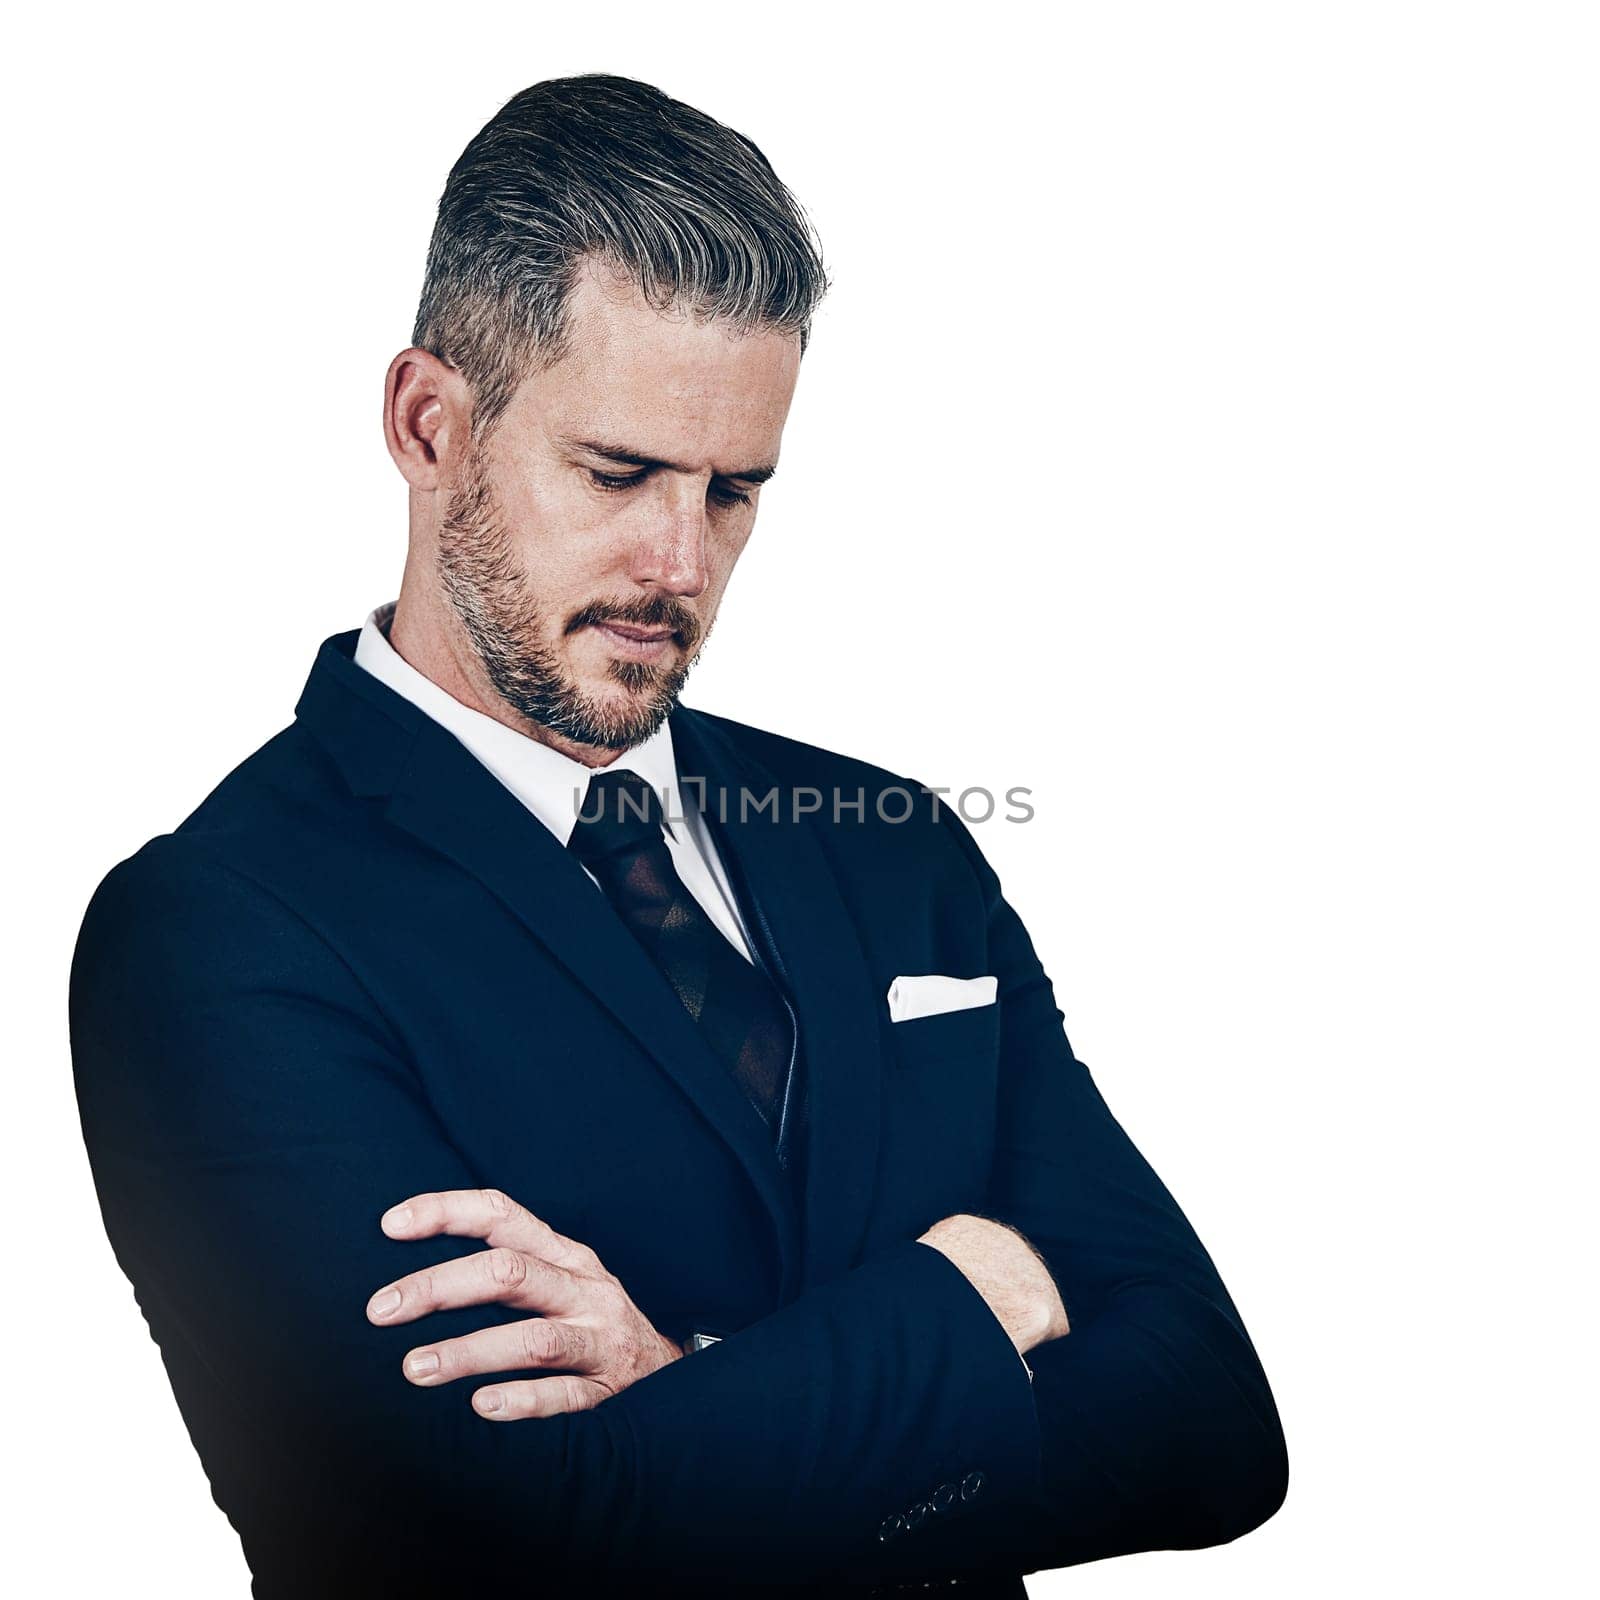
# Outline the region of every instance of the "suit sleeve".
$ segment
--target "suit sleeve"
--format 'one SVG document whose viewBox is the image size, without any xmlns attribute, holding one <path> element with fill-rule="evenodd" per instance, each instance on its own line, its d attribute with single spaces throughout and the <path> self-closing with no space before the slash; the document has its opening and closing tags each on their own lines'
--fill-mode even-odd
<svg viewBox="0 0 1600 1600">
<path fill-rule="evenodd" d="M 1001 1087 L 988 1213 L 1022 1232 L 1049 1266 L 1070 1319 L 1070 1334 L 1029 1351 L 1041 1440 L 1043 1517 L 1028 1571 L 1148 1549 L 1197 1547 L 1229 1541 L 1264 1522 L 1280 1505 L 1288 1488 L 1285 1444 L 1272 1394 L 1242 1321 L 1210 1258 L 1174 1199 L 1110 1112 L 1085 1066 L 1073 1054 L 1052 987 L 1023 925 L 967 829 L 953 812 L 942 808 L 939 821 L 951 829 L 979 878 L 987 916 L 989 953 L 1001 1008 Z"/>
<path fill-rule="evenodd" d="M 467 1385 L 417 1390 L 400 1373 L 405 1350 L 518 1315 L 483 1306 L 391 1330 L 367 1324 L 367 1295 L 405 1272 L 480 1247 L 473 1241 L 390 1242 L 377 1227 L 380 1213 L 410 1192 L 493 1183 L 455 1149 L 378 1007 L 329 942 L 266 888 L 181 835 L 154 843 L 108 876 L 88 911 L 74 960 L 70 1007 L 75 1078 L 84 1133 L 108 1234 L 149 1324 L 217 1500 L 240 1531 L 260 1595 L 468 1593 L 489 1582 L 547 1594 L 552 1576 L 664 1575 L 718 1581 L 779 1569 L 788 1581 L 874 1580 L 919 1571 L 919 1542 L 880 1539 L 884 1507 L 924 1502 L 940 1485 L 980 1484 L 947 1519 L 938 1559 L 947 1572 L 1009 1564 L 1039 1491 L 1038 1431 L 1030 1387 L 1004 1331 L 963 1275 L 932 1247 L 904 1241 L 709 1350 L 670 1365 L 590 1411 L 511 1424 L 488 1424 L 470 1410 Z"/>
</svg>

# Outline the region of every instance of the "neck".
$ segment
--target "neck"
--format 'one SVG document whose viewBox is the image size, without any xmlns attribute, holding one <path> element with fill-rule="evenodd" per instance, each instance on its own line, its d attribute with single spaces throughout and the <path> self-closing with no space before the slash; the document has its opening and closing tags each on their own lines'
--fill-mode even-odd
<svg viewBox="0 0 1600 1600">
<path fill-rule="evenodd" d="M 390 645 L 410 666 L 462 704 L 590 768 L 609 766 L 623 751 L 573 742 L 517 712 L 494 690 L 458 618 L 435 585 L 416 582 L 409 562 L 388 634 Z"/>
</svg>

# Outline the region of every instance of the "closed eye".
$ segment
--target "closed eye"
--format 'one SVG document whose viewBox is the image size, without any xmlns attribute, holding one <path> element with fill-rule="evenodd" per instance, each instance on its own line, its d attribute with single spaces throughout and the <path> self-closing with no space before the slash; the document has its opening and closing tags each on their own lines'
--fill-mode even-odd
<svg viewBox="0 0 1600 1600">
<path fill-rule="evenodd" d="M 613 474 L 594 469 L 589 469 L 589 475 L 596 486 L 610 492 L 620 491 L 638 484 L 648 475 L 647 469 L 625 474 Z"/>
<path fill-rule="evenodd" d="M 595 486 L 607 492 L 621 492 L 637 485 L 650 475 L 650 469 L 646 468 L 629 473 L 610 473 L 590 467 L 589 475 Z M 714 504 L 724 507 L 750 505 L 753 495 L 748 491 L 738 489 L 725 480 L 712 479 L 707 491 L 708 497 Z"/>
</svg>

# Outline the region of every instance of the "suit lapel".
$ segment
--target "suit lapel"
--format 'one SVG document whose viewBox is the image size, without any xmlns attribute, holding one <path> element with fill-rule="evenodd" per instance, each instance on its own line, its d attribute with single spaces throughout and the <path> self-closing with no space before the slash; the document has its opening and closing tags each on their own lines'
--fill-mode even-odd
<svg viewBox="0 0 1600 1600">
<path fill-rule="evenodd" d="M 783 1300 L 844 1273 L 854 1262 L 869 1219 L 878 1145 L 882 1087 L 877 997 L 816 818 L 794 817 L 791 792 L 710 718 L 681 705 L 671 717 L 680 778 L 702 780 L 707 821 L 767 956 L 779 972 L 797 1014 L 809 1124 L 803 1177 L 804 1241 L 797 1252 L 795 1204 L 764 1123 L 703 1038 L 663 976 L 566 849 L 449 733 L 354 663 L 353 631 L 325 641 L 296 711 L 360 795 L 387 798 L 388 819 L 480 880 L 671 1076 L 740 1161 L 772 1222 L 782 1265 Z M 779 802 L 757 811 L 755 803 L 774 791 Z"/>
<path fill-rule="evenodd" d="M 795 1205 L 761 1118 L 708 1045 L 667 981 L 568 851 L 449 733 L 352 662 L 353 633 L 326 643 L 296 711 L 338 762 L 358 794 L 387 794 L 387 819 L 476 877 L 507 906 L 560 964 L 616 1017 L 646 1052 L 668 1072 L 739 1159 L 771 1218 L 787 1284 L 797 1275 Z"/>
<path fill-rule="evenodd" d="M 791 792 L 733 743 L 712 719 L 681 705 L 671 719 L 681 780 L 704 779 L 706 817 L 720 853 L 745 892 L 747 911 L 782 975 L 798 1016 L 809 1120 L 804 1177 L 803 1277 L 790 1290 L 828 1281 L 852 1266 L 869 1218 L 877 1155 L 882 1090 L 877 1001 L 857 933 L 839 893 L 836 872 L 818 836 L 825 811 L 795 819 Z M 776 792 L 777 806 L 755 807 L 771 792 Z"/>
</svg>

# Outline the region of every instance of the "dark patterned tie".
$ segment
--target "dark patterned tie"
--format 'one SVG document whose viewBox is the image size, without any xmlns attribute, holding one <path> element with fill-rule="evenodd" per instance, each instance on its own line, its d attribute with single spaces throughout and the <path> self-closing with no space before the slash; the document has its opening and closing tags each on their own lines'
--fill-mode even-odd
<svg viewBox="0 0 1600 1600">
<path fill-rule="evenodd" d="M 793 1049 L 789 1008 L 764 973 L 733 948 L 678 876 L 662 833 L 660 797 L 640 775 L 623 769 L 593 776 L 568 846 L 593 875 L 634 936 L 664 973 L 680 1000 L 775 1135 Z"/>
</svg>

